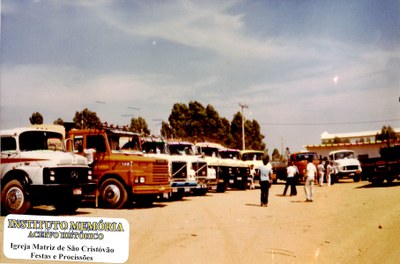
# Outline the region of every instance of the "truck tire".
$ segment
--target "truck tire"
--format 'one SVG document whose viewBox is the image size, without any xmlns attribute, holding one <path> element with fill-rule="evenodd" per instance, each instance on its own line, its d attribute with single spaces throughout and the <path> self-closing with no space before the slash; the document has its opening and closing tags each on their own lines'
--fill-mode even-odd
<svg viewBox="0 0 400 264">
<path fill-rule="evenodd" d="M 1 192 L 1 202 L 2 212 L 5 214 L 24 214 L 29 210 L 30 206 L 30 202 L 24 185 L 20 181 L 16 180 L 11 180 L 6 184 Z"/>
<path fill-rule="evenodd" d="M 353 181 L 355 182 L 359 182 L 361 178 L 361 175 L 357 175 L 353 177 Z"/>
<path fill-rule="evenodd" d="M 218 182 L 216 191 L 220 193 L 224 193 L 227 189 L 227 185 L 224 181 L 224 183 L 219 183 Z"/>
<path fill-rule="evenodd" d="M 99 192 L 99 201 L 100 207 L 106 208 L 119 209 L 125 207 L 127 203 L 128 199 L 128 194 L 124 186 L 121 182 L 116 179 L 111 178 L 106 180 L 100 185 Z"/>
<path fill-rule="evenodd" d="M 184 189 L 178 189 L 178 191 L 176 192 L 172 192 L 170 198 L 170 200 L 175 201 L 182 200 L 184 196 L 185 192 Z"/>
</svg>

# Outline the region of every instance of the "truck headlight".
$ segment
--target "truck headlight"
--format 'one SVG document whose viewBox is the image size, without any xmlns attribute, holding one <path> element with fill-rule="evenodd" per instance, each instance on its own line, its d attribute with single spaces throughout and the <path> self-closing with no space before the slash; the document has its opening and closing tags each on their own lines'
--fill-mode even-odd
<svg viewBox="0 0 400 264">
<path fill-rule="evenodd" d="M 50 178 L 49 176 L 49 180 L 54 182 L 56 178 L 56 176 L 55 178 L 56 172 L 54 170 L 50 170 L 49 172 Z"/>
<path fill-rule="evenodd" d="M 93 179 L 92 174 L 92 170 L 88 170 L 88 180 L 92 180 Z"/>
<path fill-rule="evenodd" d="M 135 183 L 145 183 L 145 177 L 141 177 L 143 176 L 135 178 Z"/>
</svg>

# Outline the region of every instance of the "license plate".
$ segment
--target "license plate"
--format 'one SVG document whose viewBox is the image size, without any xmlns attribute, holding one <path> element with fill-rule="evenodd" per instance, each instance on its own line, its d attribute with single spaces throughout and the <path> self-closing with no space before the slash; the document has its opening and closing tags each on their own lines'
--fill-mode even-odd
<svg viewBox="0 0 400 264">
<path fill-rule="evenodd" d="M 74 188 L 73 191 L 73 195 L 82 195 L 82 189 L 80 188 Z"/>
</svg>

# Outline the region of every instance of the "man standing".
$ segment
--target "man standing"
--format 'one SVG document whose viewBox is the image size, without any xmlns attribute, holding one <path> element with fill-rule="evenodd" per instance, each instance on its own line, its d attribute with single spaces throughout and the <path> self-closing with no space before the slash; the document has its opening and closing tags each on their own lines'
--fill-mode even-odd
<svg viewBox="0 0 400 264">
<path fill-rule="evenodd" d="M 295 196 L 297 195 L 296 184 L 296 177 L 295 177 L 298 173 L 298 169 L 296 165 L 295 167 L 294 161 L 290 161 L 289 165 L 287 168 L 287 177 L 285 187 L 283 192 L 283 196 L 285 196 L 289 185 L 291 186 L 290 196 Z"/>
<path fill-rule="evenodd" d="M 314 184 L 315 176 L 317 176 L 317 171 L 316 166 L 312 163 L 313 159 L 311 157 L 308 161 L 308 163 L 306 169 L 306 178 L 304 187 L 305 189 L 306 198 L 306 202 L 311 202 L 313 201 L 314 189 Z"/>
<path fill-rule="evenodd" d="M 273 170 L 272 171 L 272 166 L 269 162 L 269 156 L 266 156 L 263 160 L 263 166 L 259 167 L 260 184 L 261 194 L 261 206 L 263 206 L 267 207 L 268 205 L 268 200 L 270 184 L 271 184 L 270 175 L 272 174 Z"/>
<path fill-rule="evenodd" d="M 324 166 L 322 162 L 323 161 L 320 161 L 318 166 L 317 168 L 319 176 L 318 183 L 319 181 L 319 186 L 323 187 L 324 183 L 325 167 Z"/>
<path fill-rule="evenodd" d="M 333 171 L 332 162 L 328 162 L 326 172 L 326 177 L 327 185 L 330 186 L 331 184 L 331 175 Z"/>
</svg>

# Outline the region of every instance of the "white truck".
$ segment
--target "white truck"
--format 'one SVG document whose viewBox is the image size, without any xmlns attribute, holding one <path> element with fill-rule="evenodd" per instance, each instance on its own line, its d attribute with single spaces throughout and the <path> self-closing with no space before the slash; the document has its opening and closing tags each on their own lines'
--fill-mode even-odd
<svg viewBox="0 0 400 264">
<path fill-rule="evenodd" d="M 259 174 L 258 176 L 259 171 L 259 167 L 263 166 L 263 158 L 265 155 L 264 151 L 258 150 L 241 150 L 240 153 L 240 158 L 249 168 L 252 164 L 253 165 L 256 171 L 256 174 L 253 180 L 259 184 Z"/>
<path fill-rule="evenodd" d="M 205 194 L 207 191 L 207 185 L 203 179 L 207 176 L 207 168 L 205 160 L 196 160 L 190 157 L 190 149 L 180 151 L 174 150 L 170 150 L 170 143 L 168 143 L 161 138 L 148 137 L 146 138 L 141 138 L 141 144 L 144 155 L 152 157 L 159 157 L 168 160 L 169 166 L 170 181 L 172 192 L 169 197 L 175 200 L 179 200 L 187 193 L 194 193 Z"/>
<path fill-rule="evenodd" d="M 221 157 L 224 161 L 224 164 L 230 168 L 229 173 L 228 185 L 233 188 L 237 188 L 242 190 L 246 190 L 251 180 L 250 172 L 250 168 L 245 161 L 240 160 L 240 151 L 237 149 L 221 148 L 219 151 Z"/>
<path fill-rule="evenodd" d="M 189 175 L 194 175 L 197 182 L 197 186 L 191 189 L 193 193 L 199 195 L 205 195 L 208 191 L 216 188 L 216 185 L 212 184 L 216 181 L 216 176 L 215 169 L 209 168 L 207 163 L 205 159 L 198 154 L 195 145 L 189 142 L 185 141 L 169 141 L 167 142 L 170 154 L 171 155 L 177 157 L 182 158 L 187 161 L 187 166 Z"/>
<path fill-rule="evenodd" d="M 362 169 L 361 170 L 361 165 L 357 157 L 356 153 L 352 150 L 337 150 L 335 151 L 331 151 L 328 156 L 328 161 L 333 163 L 334 172 L 332 180 L 336 181 L 340 178 L 347 177 L 353 178 L 354 182 L 360 181 Z"/>
<path fill-rule="evenodd" d="M 58 212 L 68 213 L 72 213 L 76 211 L 85 195 L 91 193 L 95 190 L 96 186 L 92 179 L 91 169 L 88 165 L 86 158 L 65 151 L 64 139 L 64 135 L 59 128 L 40 128 L 28 127 L 0 131 L 1 141 L 1 161 L 0 165 L 1 181 L 1 201 L 2 213 L 7 214 L 25 214 L 33 205 L 54 205 Z"/>
<path fill-rule="evenodd" d="M 216 184 L 216 192 L 225 192 L 229 184 L 229 176 L 232 171 L 232 167 L 231 167 L 221 158 L 219 150 L 223 147 L 219 144 L 207 142 L 198 142 L 196 144 L 197 152 L 206 160 L 209 170 L 215 170 L 215 180 L 213 181 L 214 187 Z"/>
</svg>

